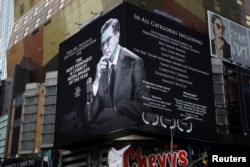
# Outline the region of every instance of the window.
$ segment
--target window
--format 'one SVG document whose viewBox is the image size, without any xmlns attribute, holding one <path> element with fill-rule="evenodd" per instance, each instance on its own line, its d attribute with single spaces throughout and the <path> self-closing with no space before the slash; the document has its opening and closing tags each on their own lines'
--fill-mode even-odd
<svg viewBox="0 0 250 167">
<path fill-rule="evenodd" d="M 37 97 L 26 97 L 25 100 L 25 105 L 27 106 L 28 105 L 32 105 L 37 104 Z"/>
<path fill-rule="evenodd" d="M 19 24 L 17 22 L 14 27 L 14 32 L 16 32 L 18 30 L 19 26 Z"/>
<path fill-rule="evenodd" d="M 47 13 L 46 20 L 48 20 L 51 16 L 52 12 L 52 8 L 50 8 Z"/>
<path fill-rule="evenodd" d="M 26 132 L 30 132 L 35 131 L 35 123 L 27 123 L 29 124 L 24 124 L 23 127 L 23 131 Z"/>
<path fill-rule="evenodd" d="M 19 0 L 15 0 L 15 6 L 19 5 Z"/>
<path fill-rule="evenodd" d="M 34 4 L 34 0 L 30 0 L 30 6 L 31 8 Z"/>
<path fill-rule="evenodd" d="M 20 15 L 23 15 L 24 13 L 24 5 L 23 3 L 20 7 Z"/>
<path fill-rule="evenodd" d="M 46 124 L 48 125 L 43 125 L 43 133 L 47 134 L 50 133 L 54 133 L 54 126 L 55 128 L 54 124 Z"/>
<path fill-rule="evenodd" d="M 24 114 L 31 114 L 36 113 L 36 105 L 29 105 L 31 106 L 26 106 L 25 109 Z"/>
<path fill-rule="evenodd" d="M 47 105 L 45 106 L 44 107 L 44 114 L 51 114 L 55 113 L 56 107 L 56 105 Z"/>
<path fill-rule="evenodd" d="M 40 23 L 40 19 L 39 17 L 36 21 L 35 26 L 36 29 L 39 25 Z"/>
<path fill-rule="evenodd" d="M 237 0 L 237 2 L 240 6 L 241 5 L 243 4 L 243 0 Z"/>
<path fill-rule="evenodd" d="M 24 25 L 27 23 L 29 16 L 25 16 L 23 24 Z"/>
<path fill-rule="evenodd" d="M 25 141 L 30 140 L 34 140 L 34 132 L 25 132 L 23 133 L 22 134 L 22 140 Z"/>
<path fill-rule="evenodd" d="M 45 134 L 47 135 L 43 135 L 42 139 L 42 143 L 53 143 L 54 139 L 54 134 Z"/>
<path fill-rule="evenodd" d="M 14 42 L 15 45 L 18 41 L 19 35 L 16 35 Z"/>
<path fill-rule="evenodd" d="M 250 16 L 246 15 L 246 25 L 250 26 Z"/>
<path fill-rule="evenodd" d="M 33 141 L 25 141 L 27 142 L 22 142 L 21 147 L 21 149 L 22 151 L 27 150 L 33 150 Z"/>
<path fill-rule="evenodd" d="M 55 115 L 53 114 L 49 115 L 48 113 L 48 115 L 44 115 L 44 124 L 50 124 L 55 123 Z"/>
<path fill-rule="evenodd" d="M 45 2 L 45 6 L 43 7 L 47 7 L 49 5 L 50 1 L 51 0 L 46 0 Z"/>
<path fill-rule="evenodd" d="M 24 118 L 24 123 L 29 123 L 37 121 L 36 120 L 36 115 L 32 114 L 33 115 L 25 115 Z"/>
<path fill-rule="evenodd" d="M 27 27 L 26 28 L 24 34 L 25 37 L 28 33 L 29 31 L 29 26 Z"/>
<path fill-rule="evenodd" d="M 221 7 L 220 0 L 214 0 L 214 8 L 215 10 L 220 12 L 221 11 Z"/>
<path fill-rule="evenodd" d="M 56 88 L 58 87 L 54 86 L 48 86 L 50 87 L 46 87 L 46 95 L 55 95 L 57 93 L 57 89 Z"/>
<path fill-rule="evenodd" d="M 45 103 L 46 105 L 51 104 L 56 104 L 56 96 L 55 95 L 53 96 L 46 96 L 45 99 Z"/>
<path fill-rule="evenodd" d="M 38 13 L 39 7 L 36 7 L 34 11 L 33 17 L 34 15 L 35 17 Z"/>
<path fill-rule="evenodd" d="M 63 8 L 64 4 L 64 1 L 66 0 L 61 0 L 59 6 L 59 10 Z"/>
</svg>

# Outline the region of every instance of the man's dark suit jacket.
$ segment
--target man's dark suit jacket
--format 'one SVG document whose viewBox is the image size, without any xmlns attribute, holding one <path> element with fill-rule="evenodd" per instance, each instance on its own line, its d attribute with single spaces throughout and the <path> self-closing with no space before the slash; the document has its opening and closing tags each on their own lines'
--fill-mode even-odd
<svg viewBox="0 0 250 167">
<path fill-rule="evenodd" d="M 92 108 L 93 119 L 92 120 L 92 128 L 96 128 L 96 130 L 102 132 L 109 131 L 123 127 L 139 127 L 142 123 L 142 113 L 144 109 L 143 104 L 143 97 L 149 96 L 149 93 L 145 84 L 145 70 L 143 60 L 139 57 L 127 49 L 122 47 L 120 47 L 119 55 L 116 67 L 116 74 L 114 88 L 113 102 L 111 102 L 109 92 L 109 86 L 107 80 L 108 77 L 104 76 L 108 74 L 103 73 L 99 81 L 99 85 L 98 89 L 97 94 L 94 99 L 94 102 Z"/>
</svg>

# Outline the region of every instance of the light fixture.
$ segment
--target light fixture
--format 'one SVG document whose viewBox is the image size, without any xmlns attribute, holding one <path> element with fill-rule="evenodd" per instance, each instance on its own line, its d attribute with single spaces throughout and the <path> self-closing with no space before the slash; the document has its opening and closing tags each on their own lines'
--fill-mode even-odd
<svg viewBox="0 0 250 167">
<path fill-rule="evenodd" d="M 91 14 L 96 15 L 99 13 L 92 11 L 91 10 Z"/>
<path fill-rule="evenodd" d="M 83 24 L 76 22 L 75 23 L 76 25 L 81 26 Z"/>
<path fill-rule="evenodd" d="M 67 32 L 61 32 L 62 35 L 69 35 L 69 33 Z"/>
</svg>

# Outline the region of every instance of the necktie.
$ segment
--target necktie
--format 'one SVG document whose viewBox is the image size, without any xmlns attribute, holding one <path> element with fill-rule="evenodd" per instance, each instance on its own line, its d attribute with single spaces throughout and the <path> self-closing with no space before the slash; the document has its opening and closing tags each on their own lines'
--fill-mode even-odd
<svg viewBox="0 0 250 167">
<path fill-rule="evenodd" d="M 111 69 L 110 76 L 110 82 L 109 86 L 110 94 L 111 103 L 113 104 L 113 96 L 114 90 L 115 76 L 115 65 L 113 64 L 112 63 L 111 67 L 110 71 Z"/>
</svg>

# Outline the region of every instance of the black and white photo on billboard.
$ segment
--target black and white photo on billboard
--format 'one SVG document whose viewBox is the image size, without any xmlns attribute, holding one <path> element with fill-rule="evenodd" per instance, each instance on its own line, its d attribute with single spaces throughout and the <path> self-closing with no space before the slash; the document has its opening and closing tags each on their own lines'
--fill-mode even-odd
<svg viewBox="0 0 250 167">
<path fill-rule="evenodd" d="M 223 58 L 227 59 L 231 58 L 231 48 L 229 22 L 228 20 L 221 16 L 217 14 L 210 12 L 208 12 L 208 22 L 209 30 L 210 44 L 210 48 L 211 54 L 219 58 Z"/>
<path fill-rule="evenodd" d="M 131 51 L 119 44 L 120 38 L 120 23 L 118 19 L 114 18 L 109 18 L 103 25 L 100 30 L 100 47 L 102 54 L 96 68 L 96 73 L 92 85 L 88 86 L 89 82 L 93 78 L 88 78 L 86 85 L 88 98 L 86 105 L 85 118 L 86 125 L 90 127 L 83 130 L 83 132 L 92 133 L 98 132 L 98 134 L 103 133 L 121 128 L 125 126 L 136 129 L 142 125 L 142 111 L 146 112 L 148 107 L 143 106 L 146 101 L 147 97 L 149 97 L 149 90 L 146 86 L 146 77 L 144 63 L 140 57 Z"/>
<path fill-rule="evenodd" d="M 230 28 L 231 44 L 232 58 L 234 62 L 239 63 L 243 65 L 250 65 L 249 44 L 249 40 L 250 38 L 247 37 L 249 37 L 247 28 L 233 22 L 230 22 Z"/>
<path fill-rule="evenodd" d="M 211 60 L 209 52 L 209 37 L 184 28 L 172 22 L 161 16 L 155 15 L 128 3 L 124 3 L 96 20 L 60 45 L 59 59 L 57 103 L 55 145 L 65 145 L 71 143 L 94 139 L 98 140 L 100 135 L 108 135 L 121 129 L 134 130 L 150 134 L 169 135 L 170 129 L 177 129 L 176 136 L 183 136 L 195 138 L 201 136 L 213 141 L 213 130 L 209 134 L 203 130 L 208 128 L 216 130 L 213 106 L 213 94 L 211 70 Z M 115 81 L 111 90 L 112 76 L 112 66 L 115 66 Z"/>
<path fill-rule="evenodd" d="M 212 56 L 215 56 L 219 58 L 232 60 L 235 63 L 243 65 L 250 65 L 250 42 L 249 44 L 250 38 L 250 33 L 249 29 L 220 15 L 211 11 L 207 11 L 208 21 L 208 25 L 210 41 L 210 51 Z M 215 41 L 220 41 L 218 42 Z"/>
</svg>

